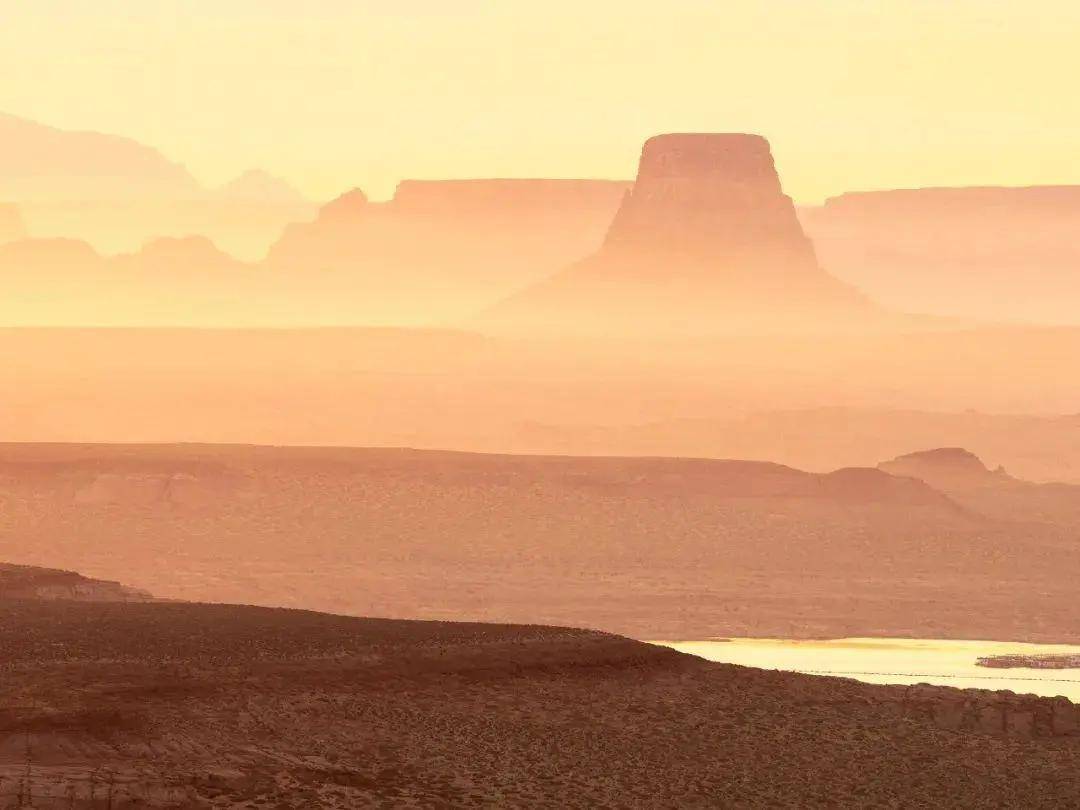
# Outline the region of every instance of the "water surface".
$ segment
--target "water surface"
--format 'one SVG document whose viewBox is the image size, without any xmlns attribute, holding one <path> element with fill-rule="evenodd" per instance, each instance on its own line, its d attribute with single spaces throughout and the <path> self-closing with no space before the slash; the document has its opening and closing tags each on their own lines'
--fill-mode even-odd
<svg viewBox="0 0 1080 810">
<path fill-rule="evenodd" d="M 1064 696 L 1080 704 L 1080 669 L 1051 670 L 1028 668 L 992 669 L 975 665 L 977 658 L 994 655 L 1080 654 L 1079 646 L 968 640 L 846 638 L 830 640 L 804 640 L 737 638 L 726 640 L 655 642 L 708 660 L 761 668 L 846 677 L 877 684 L 905 684 L 926 683 L 964 688 L 996 689 L 1047 696 Z"/>
</svg>

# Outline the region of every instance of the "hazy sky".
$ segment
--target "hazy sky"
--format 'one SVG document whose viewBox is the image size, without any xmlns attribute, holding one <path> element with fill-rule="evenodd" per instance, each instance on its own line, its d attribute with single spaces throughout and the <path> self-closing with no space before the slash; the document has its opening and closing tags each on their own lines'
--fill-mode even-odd
<svg viewBox="0 0 1080 810">
<path fill-rule="evenodd" d="M 59 126 L 126 134 L 155 146 L 215 185 L 251 166 L 270 169 L 319 199 L 356 185 L 384 197 L 402 177 L 530 176 L 631 177 L 642 139 L 663 130 L 757 131 L 771 138 L 788 191 L 805 202 L 848 189 L 950 184 L 1080 182 L 1080 3 L 1070 0 L 42 0 L 0 0 L 0 110 Z"/>
</svg>

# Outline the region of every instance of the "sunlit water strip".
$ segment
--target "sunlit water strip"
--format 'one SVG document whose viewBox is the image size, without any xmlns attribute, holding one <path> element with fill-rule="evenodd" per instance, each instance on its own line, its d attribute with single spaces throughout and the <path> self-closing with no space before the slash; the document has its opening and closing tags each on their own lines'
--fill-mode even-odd
<svg viewBox="0 0 1080 810">
<path fill-rule="evenodd" d="M 728 640 L 653 642 L 713 661 L 769 669 L 852 678 L 870 683 L 889 684 L 927 683 L 965 688 L 995 689 L 1049 696 L 1064 696 L 1080 704 L 1080 669 L 1051 670 L 1031 668 L 996 669 L 976 666 L 979 657 L 1006 655 L 1055 655 L 1080 653 L 1078 646 L 968 640 L 953 640 L 849 638 L 829 640 L 804 640 L 736 638 Z"/>
</svg>

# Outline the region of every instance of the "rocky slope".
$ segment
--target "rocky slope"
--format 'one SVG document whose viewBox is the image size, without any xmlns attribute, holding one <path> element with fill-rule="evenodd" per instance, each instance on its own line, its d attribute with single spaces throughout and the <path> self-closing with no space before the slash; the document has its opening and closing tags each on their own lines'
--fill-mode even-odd
<svg viewBox="0 0 1080 810">
<path fill-rule="evenodd" d="M 110 806 L 131 808 L 522 807 L 906 806 L 1061 807 L 1078 793 L 1076 707 L 1067 702 L 927 687 L 901 688 L 719 665 L 608 634 L 548 627 L 386 621 L 222 605 L 151 604 L 112 605 L 6 602 L 0 605 L 0 643 L 5 651 L 5 688 L 0 696 L 0 796 L 5 803 L 51 810 Z"/>
</svg>

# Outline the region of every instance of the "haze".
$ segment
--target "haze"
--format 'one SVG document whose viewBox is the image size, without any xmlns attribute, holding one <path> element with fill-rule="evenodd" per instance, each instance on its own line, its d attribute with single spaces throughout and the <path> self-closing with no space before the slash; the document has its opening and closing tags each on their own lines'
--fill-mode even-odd
<svg viewBox="0 0 1080 810">
<path fill-rule="evenodd" d="M 1080 54 L 1074 46 L 1080 8 L 1068 0 L 951 0 L 833 0 L 829 2 L 713 0 L 608 0 L 535 2 L 462 0 L 319 0 L 309 3 L 245 0 L 103 0 L 41 0 L 5 4 L 0 32 L 0 110 L 68 129 L 121 133 L 151 144 L 189 167 L 203 183 L 216 186 L 252 166 L 270 167 L 314 199 L 327 199 L 356 184 L 376 198 L 387 198 L 402 177 L 631 177 L 638 145 L 649 135 L 669 131 L 758 131 L 771 139 L 789 193 L 804 203 L 852 189 L 984 184 L 1021 185 L 1080 182 L 1074 146 L 1080 111 L 1073 78 L 1080 73 Z"/>
<path fill-rule="evenodd" d="M 350 810 L 354 808 L 1074 807 L 1080 792 L 1080 555 L 1080 213 L 1078 8 L 1063 3 L 905 0 L 565 2 L 195 0 L 44 2 L 4 10 L 0 45 L 0 806 L 54 810 Z"/>
</svg>

